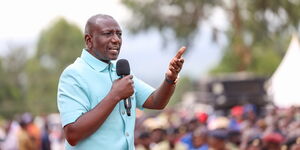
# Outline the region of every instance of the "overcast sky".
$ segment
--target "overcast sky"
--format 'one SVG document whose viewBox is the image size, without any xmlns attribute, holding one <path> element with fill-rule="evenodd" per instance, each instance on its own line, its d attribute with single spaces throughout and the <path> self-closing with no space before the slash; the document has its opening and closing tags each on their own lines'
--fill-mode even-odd
<svg viewBox="0 0 300 150">
<path fill-rule="evenodd" d="M 18 0 L 8 0 L 2 2 L 0 6 L 0 18 L 1 22 L 0 27 L 0 56 L 4 56 L 7 51 L 7 46 L 11 44 L 21 44 L 34 49 L 38 36 L 42 29 L 45 29 L 56 18 L 60 16 L 65 17 L 67 20 L 76 24 L 83 30 L 86 20 L 91 16 L 99 13 L 108 14 L 114 17 L 120 24 L 125 32 L 123 39 L 123 46 L 120 58 L 125 58 L 129 60 L 132 69 L 135 74 L 141 78 L 152 83 L 152 85 L 157 86 L 159 81 L 161 81 L 167 68 L 169 60 L 175 55 L 175 50 L 179 49 L 179 47 L 175 47 L 175 43 L 171 43 L 167 50 L 162 50 L 162 40 L 156 31 L 152 31 L 135 35 L 126 34 L 126 29 L 124 29 L 126 20 L 131 17 L 130 13 L 125 6 L 122 6 L 118 0 L 75 0 Z M 207 25 L 203 27 L 200 34 L 196 37 L 196 41 L 190 53 L 185 56 L 186 61 L 181 75 L 186 75 L 197 78 L 205 74 L 213 65 L 217 63 L 221 55 L 220 46 L 210 41 L 210 30 Z"/>
</svg>

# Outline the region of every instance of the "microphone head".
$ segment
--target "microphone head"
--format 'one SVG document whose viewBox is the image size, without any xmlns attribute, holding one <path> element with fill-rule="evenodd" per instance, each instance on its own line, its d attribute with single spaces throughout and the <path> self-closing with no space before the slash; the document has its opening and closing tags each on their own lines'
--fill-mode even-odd
<svg viewBox="0 0 300 150">
<path fill-rule="evenodd" d="M 116 67 L 116 71 L 118 76 L 125 76 L 130 74 L 130 69 L 129 62 L 125 59 L 121 59 L 117 61 Z"/>
</svg>

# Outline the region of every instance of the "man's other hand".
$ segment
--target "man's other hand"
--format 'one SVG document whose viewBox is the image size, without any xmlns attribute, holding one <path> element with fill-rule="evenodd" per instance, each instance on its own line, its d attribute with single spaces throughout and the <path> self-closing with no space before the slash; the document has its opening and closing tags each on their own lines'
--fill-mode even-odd
<svg viewBox="0 0 300 150">
<path fill-rule="evenodd" d="M 166 78 L 167 80 L 175 82 L 176 78 L 177 80 L 178 75 L 182 68 L 184 62 L 184 58 L 182 56 L 186 50 L 186 47 L 181 47 L 174 58 L 170 61 L 169 67 L 168 70 L 166 74 Z"/>
</svg>

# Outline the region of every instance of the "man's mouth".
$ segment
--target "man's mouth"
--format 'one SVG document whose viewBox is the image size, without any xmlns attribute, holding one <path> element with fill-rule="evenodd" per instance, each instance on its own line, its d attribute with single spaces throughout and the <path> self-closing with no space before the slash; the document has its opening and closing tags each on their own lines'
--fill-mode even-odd
<svg viewBox="0 0 300 150">
<path fill-rule="evenodd" d="M 109 48 L 109 50 L 115 50 L 119 51 L 119 47 L 111 47 L 113 48 Z"/>
<path fill-rule="evenodd" d="M 109 50 L 109 51 L 115 55 L 117 55 L 119 53 L 119 49 L 121 48 L 117 47 L 111 47 L 107 49 Z"/>
</svg>

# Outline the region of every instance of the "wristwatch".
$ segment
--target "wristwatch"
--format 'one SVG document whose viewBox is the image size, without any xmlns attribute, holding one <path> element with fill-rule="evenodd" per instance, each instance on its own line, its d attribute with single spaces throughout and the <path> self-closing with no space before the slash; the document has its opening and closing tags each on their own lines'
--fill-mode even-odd
<svg viewBox="0 0 300 150">
<path fill-rule="evenodd" d="M 165 76 L 165 81 L 170 84 L 176 84 L 179 78 L 179 76 L 176 76 L 178 77 L 174 80 L 171 80 L 166 77 L 168 76 Z"/>
</svg>

